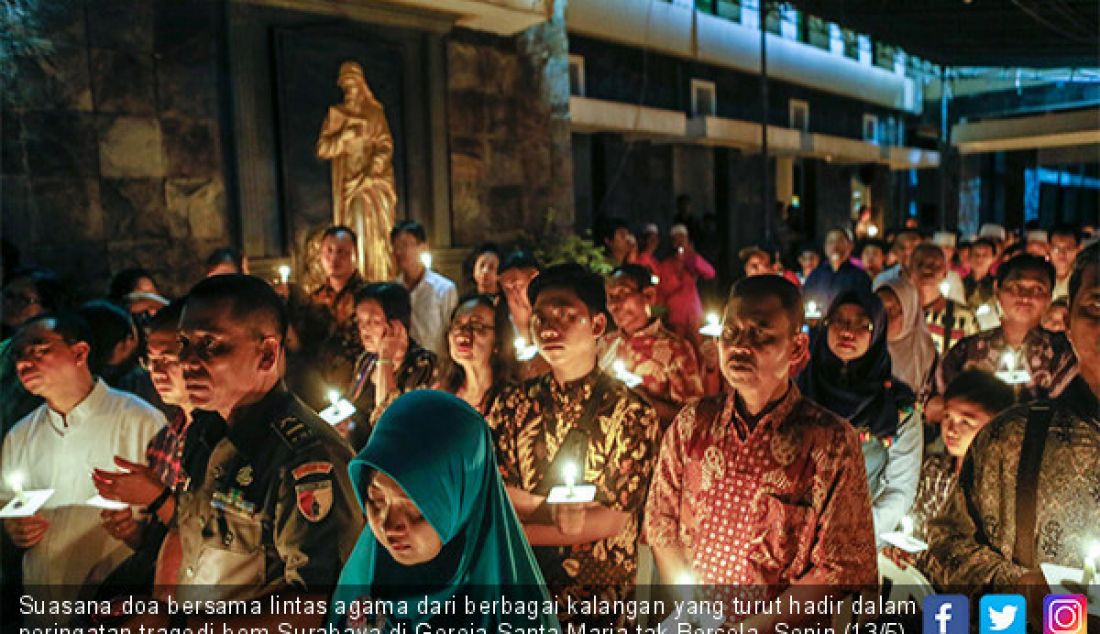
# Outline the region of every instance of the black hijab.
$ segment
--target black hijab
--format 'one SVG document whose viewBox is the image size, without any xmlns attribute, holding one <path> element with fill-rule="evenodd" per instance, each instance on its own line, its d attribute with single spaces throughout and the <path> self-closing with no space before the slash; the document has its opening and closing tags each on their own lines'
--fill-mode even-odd
<svg viewBox="0 0 1100 634">
<path fill-rule="evenodd" d="M 845 418 L 856 428 L 868 430 L 878 438 L 887 438 L 896 434 L 900 409 L 912 405 L 916 398 L 911 389 L 892 375 L 883 305 L 875 294 L 861 290 L 848 290 L 840 294 L 833 300 L 823 321 L 814 332 L 809 363 L 799 378 L 799 387 L 805 396 Z M 827 324 L 834 316 L 839 307 L 846 304 L 861 306 L 873 323 L 872 339 L 866 354 L 846 364 L 828 346 Z"/>
</svg>

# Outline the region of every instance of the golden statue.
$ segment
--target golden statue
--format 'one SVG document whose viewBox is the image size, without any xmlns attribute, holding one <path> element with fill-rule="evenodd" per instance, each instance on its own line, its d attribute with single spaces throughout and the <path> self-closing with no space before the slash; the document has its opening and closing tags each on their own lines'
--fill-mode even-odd
<svg viewBox="0 0 1100 634">
<path fill-rule="evenodd" d="M 395 207 L 397 199 L 392 161 L 394 146 L 382 105 L 369 89 L 360 64 L 348 61 L 341 64 L 337 83 L 344 92 L 344 102 L 329 109 L 316 145 L 316 156 L 332 161 L 333 224 L 349 226 L 358 236 L 358 270 L 367 281 L 388 281 L 394 277 L 394 263 L 388 236 L 394 224 Z"/>
</svg>

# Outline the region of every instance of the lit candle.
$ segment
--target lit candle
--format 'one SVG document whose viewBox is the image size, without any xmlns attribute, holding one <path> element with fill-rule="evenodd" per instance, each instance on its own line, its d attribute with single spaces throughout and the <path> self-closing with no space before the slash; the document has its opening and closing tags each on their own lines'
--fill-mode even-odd
<svg viewBox="0 0 1100 634">
<path fill-rule="evenodd" d="M 562 467 L 562 474 L 567 490 L 567 496 L 571 498 L 575 496 L 575 489 L 577 473 L 577 465 L 571 462 L 566 462 Z"/>
<path fill-rule="evenodd" d="M 625 363 L 620 359 L 618 359 L 613 362 L 612 366 L 615 374 L 620 376 L 626 372 Z"/>
<path fill-rule="evenodd" d="M 1084 570 L 1082 580 L 1082 585 L 1087 586 L 1091 585 L 1095 580 L 1097 567 L 1100 562 L 1100 542 L 1093 542 L 1090 546 L 1084 561 Z"/>
<path fill-rule="evenodd" d="M 908 516 L 904 516 L 901 520 L 902 531 L 904 535 L 908 536 L 912 536 L 914 528 L 913 520 Z"/>
<path fill-rule="evenodd" d="M 1016 364 L 1015 355 L 1012 350 L 1005 350 L 1002 355 L 1001 360 L 1002 364 L 1005 366 L 1005 370 L 1010 372 L 1014 369 Z"/>
<path fill-rule="evenodd" d="M 426 251 L 420 255 L 420 259 L 424 266 L 428 269 L 432 269 L 432 256 L 430 252 Z"/>
<path fill-rule="evenodd" d="M 878 227 L 872 224 L 868 227 L 867 231 L 867 235 L 872 238 L 876 237 L 878 235 L 879 231 Z"/>
<path fill-rule="evenodd" d="M 711 312 L 706 314 L 706 324 L 698 331 L 705 336 L 716 337 L 721 335 L 721 322 L 720 317 L 717 313 Z"/>
<path fill-rule="evenodd" d="M 821 316 L 818 306 L 816 302 L 811 300 L 806 303 L 805 308 L 805 317 L 808 319 L 819 319 Z"/>
<path fill-rule="evenodd" d="M 651 280 L 651 285 L 655 286 L 659 285 L 660 281 L 660 278 L 656 275 L 651 275 L 650 282 Z"/>
<path fill-rule="evenodd" d="M 280 276 L 281 283 L 285 285 L 289 282 L 291 271 L 291 266 L 284 264 L 278 267 L 278 272 Z"/>
<path fill-rule="evenodd" d="M 939 283 L 938 288 L 941 295 L 945 297 L 949 296 L 950 290 L 950 283 L 945 280 Z"/>
<path fill-rule="evenodd" d="M 990 313 L 992 308 L 987 304 L 981 304 L 975 312 L 976 316 L 983 316 Z"/>
<path fill-rule="evenodd" d="M 327 397 L 333 407 L 337 406 L 341 399 L 341 395 L 338 391 L 334 389 L 330 389 L 327 393 Z"/>
<path fill-rule="evenodd" d="M 21 506 L 25 501 L 25 495 L 23 485 L 23 474 L 20 472 L 13 472 L 8 477 L 8 483 L 15 494 L 16 506 Z"/>
</svg>

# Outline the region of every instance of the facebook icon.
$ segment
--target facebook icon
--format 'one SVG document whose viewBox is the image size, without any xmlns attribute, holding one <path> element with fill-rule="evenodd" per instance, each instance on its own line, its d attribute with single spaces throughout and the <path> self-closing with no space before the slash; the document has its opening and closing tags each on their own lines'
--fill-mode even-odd
<svg viewBox="0 0 1100 634">
<path fill-rule="evenodd" d="M 969 630 L 969 606 L 968 599 L 962 595 L 933 595 L 925 598 L 923 605 L 923 634 L 967 634 Z"/>
</svg>

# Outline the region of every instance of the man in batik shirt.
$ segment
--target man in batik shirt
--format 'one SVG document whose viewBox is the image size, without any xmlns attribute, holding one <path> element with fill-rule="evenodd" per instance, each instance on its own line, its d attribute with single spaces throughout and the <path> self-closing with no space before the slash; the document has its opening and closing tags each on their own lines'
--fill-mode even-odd
<svg viewBox="0 0 1100 634">
<path fill-rule="evenodd" d="M 605 293 L 601 278 L 574 263 L 548 268 L 532 281 L 527 292 L 533 309 L 531 329 L 552 372 L 503 391 L 487 417 L 496 442 L 498 460 L 506 488 L 552 593 L 564 604 L 569 600 L 584 600 L 595 596 L 608 600 L 631 599 L 636 573 L 640 515 L 656 458 L 659 424 L 655 411 L 640 396 L 597 368 L 597 340 L 606 328 Z M 587 505 L 546 505 L 549 487 L 563 483 L 563 465 L 575 464 L 578 481 L 596 485 L 595 502 Z M 619 617 L 587 617 L 564 613 L 558 617 L 573 623 L 582 620 L 594 623 L 623 622 Z"/>
<path fill-rule="evenodd" d="M 992 373 L 1012 371 L 1027 372 L 1026 382 L 1019 384 L 1019 400 L 1023 401 L 1057 395 L 1072 378 L 1076 365 L 1076 358 L 1064 334 L 1050 332 L 1040 327 L 1041 319 L 1050 301 L 1055 276 L 1053 266 L 1038 256 L 1024 254 L 1016 256 L 1001 265 L 997 274 L 997 297 L 1003 311 L 1002 322 L 999 327 L 963 338 L 944 356 L 936 374 L 936 391 L 942 394 L 948 384 L 963 370 L 974 368 Z M 1026 378 L 1018 374 L 1019 381 Z"/>
<path fill-rule="evenodd" d="M 706 398 L 682 410 L 665 436 L 646 511 L 645 531 L 665 582 L 674 582 L 689 572 L 697 583 L 724 587 L 743 599 L 780 599 L 781 605 L 788 606 L 787 594 L 799 601 L 838 597 L 853 589 L 877 583 L 875 539 L 864 462 L 856 432 L 842 419 L 803 397 L 789 377 L 790 365 L 805 355 L 808 339 L 800 330 L 803 319 L 802 299 L 794 284 L 767 275 L 742 279 L 732 290 L 719 342 L 720 368 L 731 390 L 726 394 Z M 772 632 L 776 617 L 757 615 L 744 624 Z M 780 618 L 793 625 L 792 614 Z"/>
<path fill-rule="evenodd" d="M 907 271 L 911 282 L 918 291 L 928 330 L 932 337 L 936 350 L 941 356 L 963 337 L 977 333 L 979 329 L 977 320 L 971 309 L 950 293 L 942 292 L 949 289 L 948 278 L 948 263 L 942 248 L 932 243 L 919 244 L 913 251 Z"/>
<path fill-rule="evenodd" d="M 992 421 L 975 437 L 946 510 L 930 525 L 928 554 L 934 583 L 968 586 L 979 592 L 1018 592 L 1027 594 L 1033 624 L 1039 624 L 1043 597 L 1050 592 L 1039 566 L 1044 563 L 1080 568 L 1092 542 L 1097 539 L 1097 510 L 1100 504 L 1100 346 L 1100 249 L 1096 244 L 1080 253 L 1069 286 L 1070 309 L 1068 335 L 1078 359 L 1078 375 L 1056 400 L 1013 408 Z M 1019 482 L 1022 447 L 1036 448 L 1026 461 L 1035 477 Z M 1018 540 L 1021 519 L 1032 528 L 1031 535 Z M 1022 509 L 1016 508 L 1021 493 L 1025 496 Z"/>
<path fill-rule="evenodd" d="M 625 372 L 635 375 L 642 382 L 635 388 L 643 392 L 658 413 L 664 430 L 683 406 L 690 399 L 703 396 L 703 384 L 694 348 L 689 342 L 663 327 L 659 319 L 652 318 L 652 307 L 656 299 L 656 291 L 649 269 L 637 264 L 628 264 L 617 267 L 606 281 L 607 306 L 618 330 L 605 334 L 599 341 L 600 369 L 615 375 L 617 361 Z"/>
<path fill-rule="evenodd" d="M 300 395 L 314 406 L 322 406 L 328 389 L 348 384 L 351 380 L 356 361 L 363 352 L 357 329 L 354 296 L 365 284 L 357 269 L 356 256 L 357 235 L 345 226 L 334 226 L 325 230 L 321 242 L 320 261 L 325 277 L 324 282 L 310 293 L 307 306 L 301 308 L 291 307 L 302 353 L 307 356 L 307 363 L 312 372 L 300 381 L 293 381 Z"/>
</svg>

